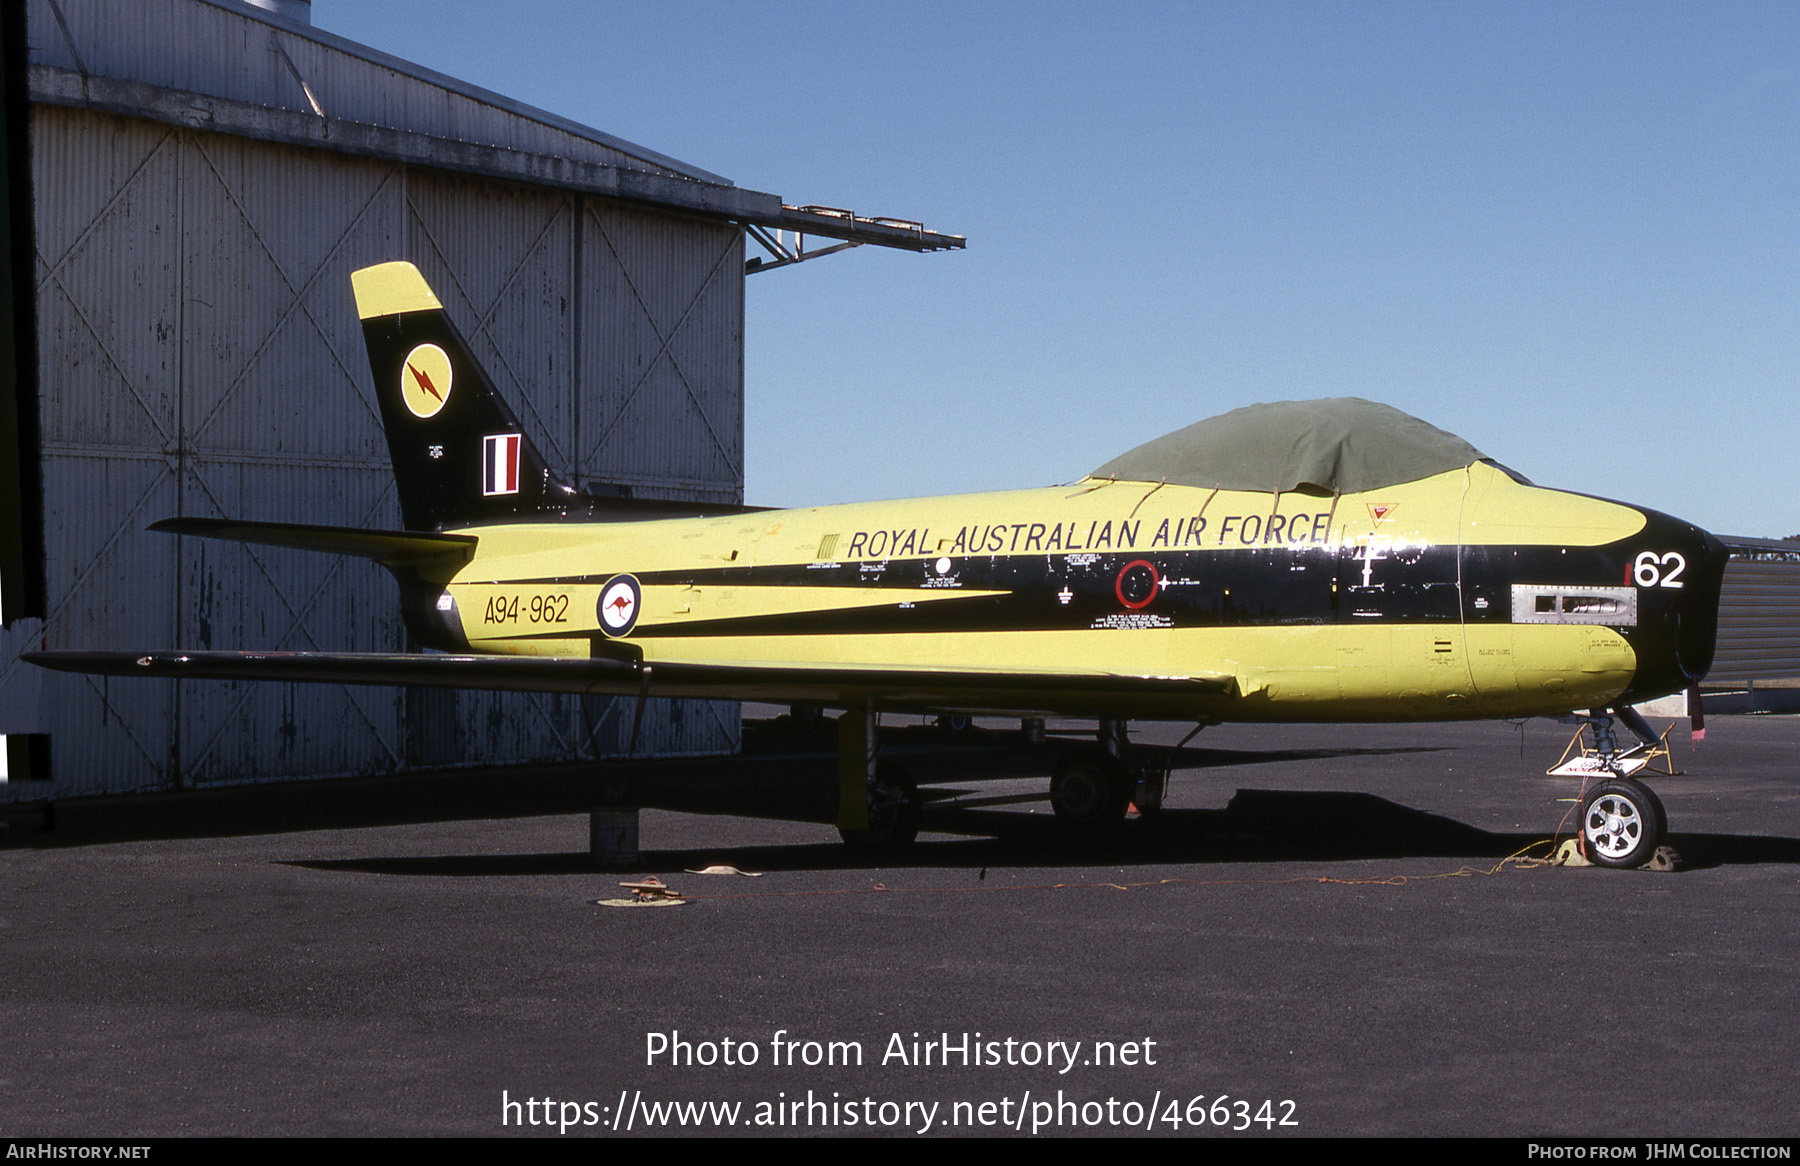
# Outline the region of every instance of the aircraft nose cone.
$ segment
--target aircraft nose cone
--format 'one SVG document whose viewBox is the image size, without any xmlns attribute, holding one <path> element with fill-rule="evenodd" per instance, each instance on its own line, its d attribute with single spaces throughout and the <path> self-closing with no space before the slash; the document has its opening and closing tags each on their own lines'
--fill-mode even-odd
<svg viewBox="0 0 1800 1166">
<path fill-rule="evenodd" d="M 1647 524 L 1640 535 L 1630 541 L 1631 577 L 1639 595 L 1639 620 L 1634 645 L 1638 658 L 1637 674 L 1624 699 L 1629 703 L 1683 690 L 1698 682 L 1711 668 L 1716 645 L 1719 601 L 1729 550 L 1720 540 L 1697 526 L 1659 513 L 1646 511 Z"/>
<path fill-rule="evenodd" d="M 1682 673 L 1690 683 L 1698 682 L 1710 670 L 1715 652 L 1718 623 L 1718 612 L 1724 572 L 1730 556 L 1728 548 L 1715 536 L 1695 526 L 1689 546 L 1691 558 L 1690 578 L 1678 606 L 1678 626 L 1676 636 L 1676 662 Z"/>
</svg>

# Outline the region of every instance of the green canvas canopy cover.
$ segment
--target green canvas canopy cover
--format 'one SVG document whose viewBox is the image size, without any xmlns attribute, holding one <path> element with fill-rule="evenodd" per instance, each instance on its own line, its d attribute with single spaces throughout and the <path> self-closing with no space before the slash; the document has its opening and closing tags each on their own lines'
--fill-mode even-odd
<svg viewBox="0 0 1800 1166">
<path fill-rule="evenodd" d="M 1467 466 L 1486 457 L 1460 438 L 1391 407 L 1358 397 L 1255 404 L 1204 420 L 1134 448 L 1091 473 L 1093 478 L 1167 483 L 1205 488 L 1283 492 L 1308 487 L 1328 493 L 1356 493 L 1413 481 Z"/>
</svg>

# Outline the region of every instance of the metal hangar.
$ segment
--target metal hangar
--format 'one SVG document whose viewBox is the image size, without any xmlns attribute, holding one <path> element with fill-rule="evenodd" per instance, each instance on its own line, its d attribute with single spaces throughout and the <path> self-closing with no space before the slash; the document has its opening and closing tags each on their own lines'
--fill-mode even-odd
<svg viewBox="0 0 1800 1166">
<path fill-rule="evenodd" d="M 23 298 L 35 302 L 36 356 L 18 374 L 19 488 L 7 495 L 24 557 L 0 561 L 15 574 L 0 636 L 0 726 L 11 763 L 0 801 L 618 754 L 629 729 L 630 703 L 596 698 L 213 682 L 123 682 L 39 673 L 16 659 L 30 646 L 196 646 L 396 651 L 408 647 L 389 578 L 364 561 L 145 533 L 147 523 L 175 514 L 397 528 L 399 515 L 349 284 L 352 268 L 401 257 L 419 264 L 560 473 L 622 499 L 742 503 L 744 281 L 748 274 L 864 243 L 930 252 L 964 245 L 915 223 L 792 205 L 676 160 L 311 27 L 305 0 L 133 0 L 28 0 L 13 86 L 29 107 L 29 180 L 10 184 L 36 217 Z M 644 717 L 640 753 L 728 753 L 739 739 L 735 704 L 655 700 Z"/>
</svg>

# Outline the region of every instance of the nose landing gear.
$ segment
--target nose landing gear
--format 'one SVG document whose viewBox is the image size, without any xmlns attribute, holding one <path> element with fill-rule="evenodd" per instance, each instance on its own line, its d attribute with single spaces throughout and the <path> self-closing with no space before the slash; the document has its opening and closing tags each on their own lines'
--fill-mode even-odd
<svg viewBox="0 0 1800 1166">
<path fill-rule="evenodd" d="M 1667 815 L 1658 796 L 1634 775 L 1651 772 L 1673 775 L 1666 744 L 1635 710 L 1625 707 L 1609 713 L 1600 709 L 1568 720 L 1580 726 L 1561 762 L 1547 772 L 1553 775 L 1600 779 L 1582 800 L 1581 842 L 1584 855 L 1596 865 L 1618 868 L 1636 868 L 1649 862 L 1667 834 Z M 1615 716 L 1639 739 L 1637 745 L 1622 750 L 1612 727 Z M 1663 759 L 1663 769 L 1651 769 L 1652 762 Z M 1581 740 L 1585 730 L 1592 743 Z"/>
<path fill-rule="evenodd" d="M 1648 862 L 1666 832 L 1666 815 L 1660 800 L 1649 787 L 1634 779 L 1621 778 L 1603 781 L 1590 792 L 1584 804 L 1582 834 L 1587 857 L 1597 865 L 1621 868 L 1639 867 Z"/>
</svg>

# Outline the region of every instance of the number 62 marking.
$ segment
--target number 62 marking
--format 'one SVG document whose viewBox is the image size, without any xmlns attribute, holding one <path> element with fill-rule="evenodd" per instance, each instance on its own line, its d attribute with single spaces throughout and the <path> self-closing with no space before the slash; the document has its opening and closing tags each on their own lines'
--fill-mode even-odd
<svg viewBox="0 0 1800 1166">
<path fill-rule="evenodd" d="M 1660 587 L 1669 588 L 1680 588 L 1684 585 L 1679 578 L 1686 566 L 1685 557 L 1677 552 L 1659 553 L 1647 550 L 1640 553 L 1635 560 L 1633 575 L 1635 583 L 1642 588 Z"/>
</svg>

